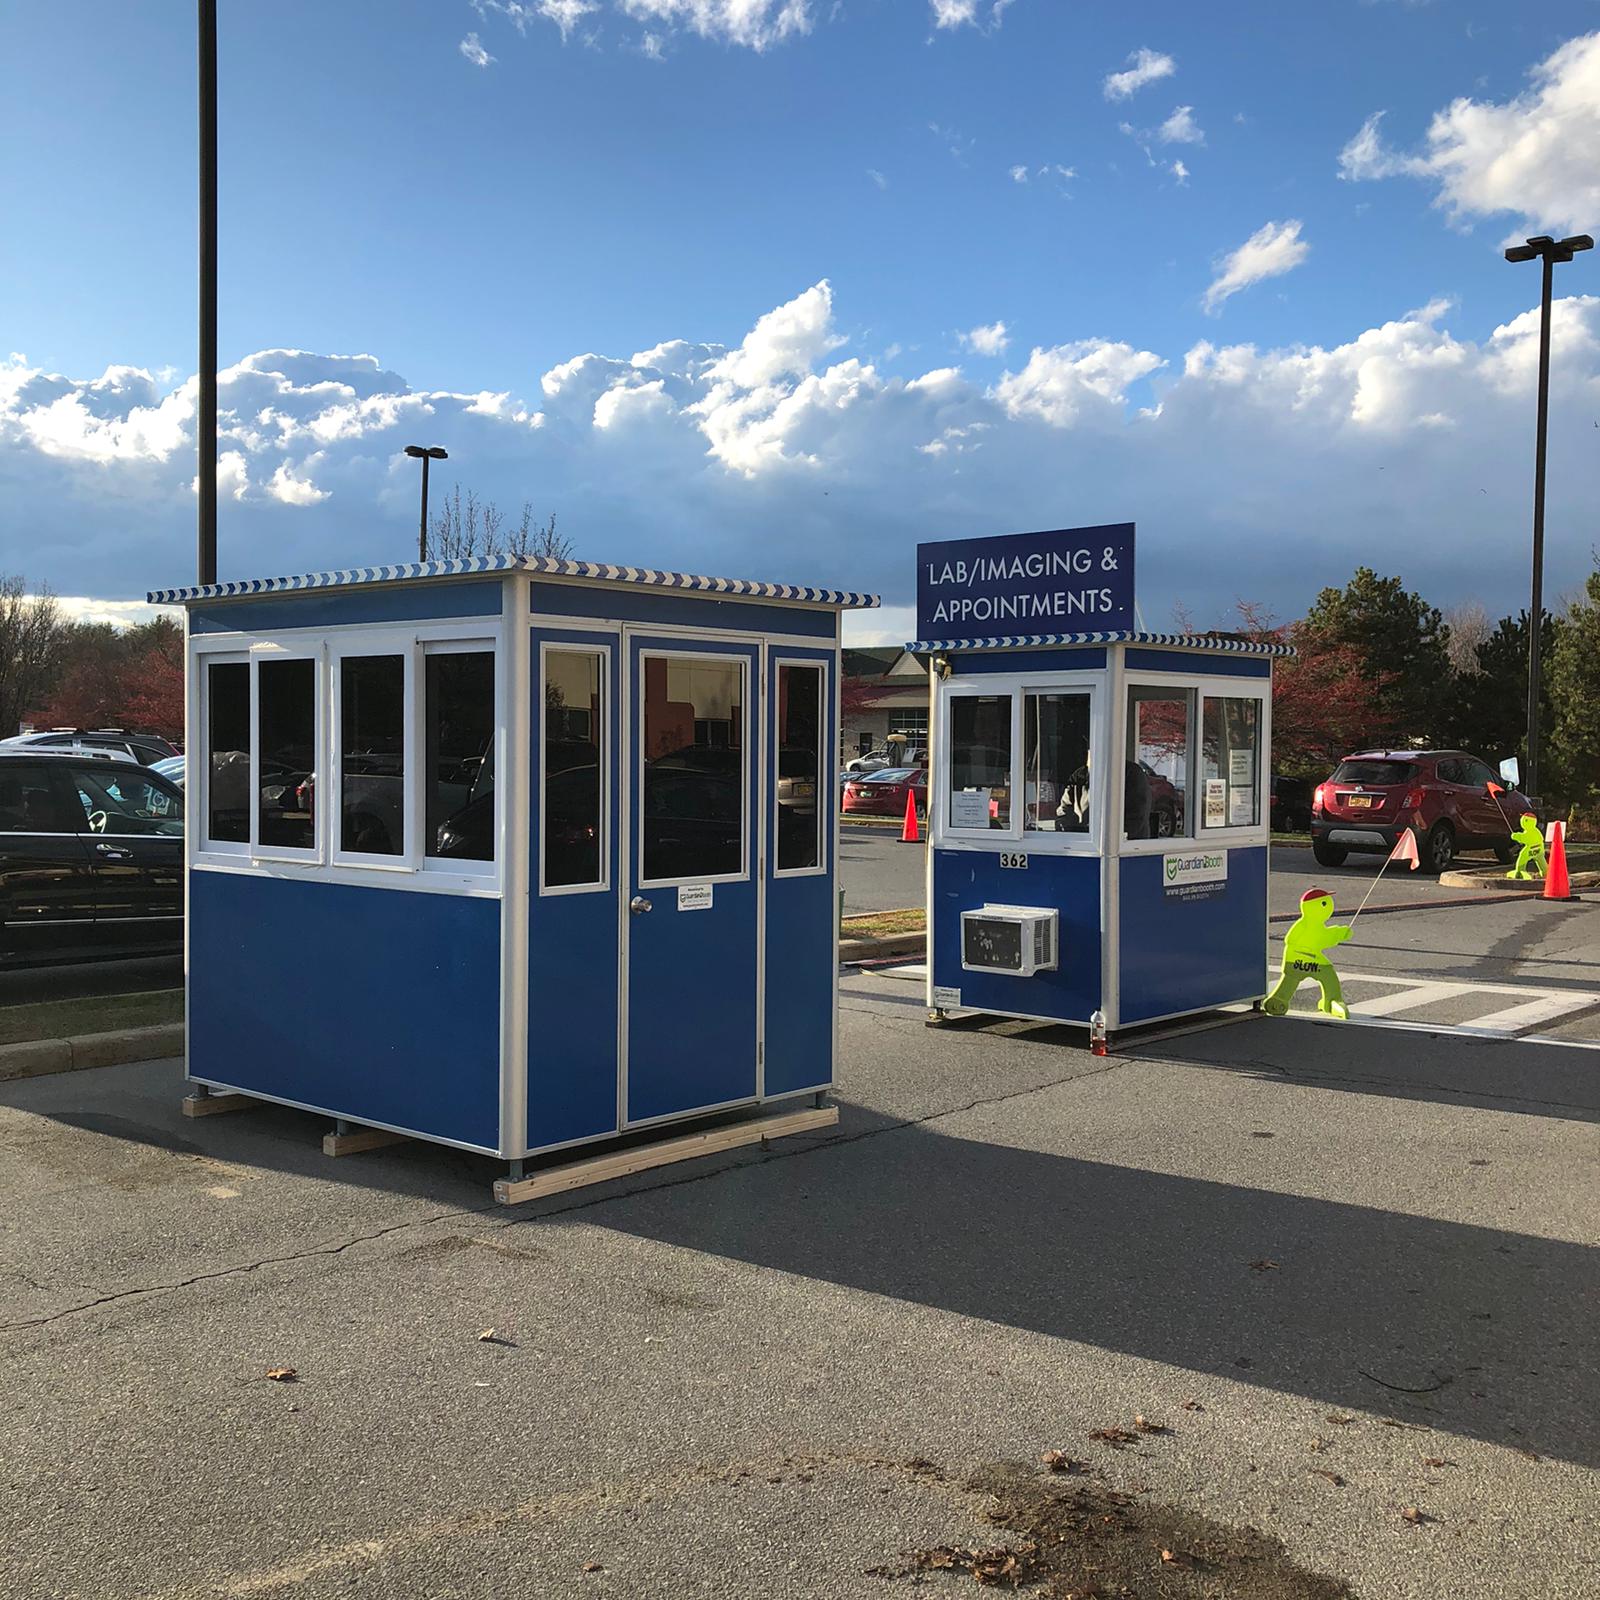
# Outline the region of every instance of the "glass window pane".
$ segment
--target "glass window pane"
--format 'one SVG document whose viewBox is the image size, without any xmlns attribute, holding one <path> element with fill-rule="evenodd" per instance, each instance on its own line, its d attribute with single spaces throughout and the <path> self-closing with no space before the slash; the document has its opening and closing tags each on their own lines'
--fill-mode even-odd
<svg viewBox="0 0 1600 1600">
<path fill-rule="evenodd" d="M 954 695 L 949 702 L 951 719 L 949 797 L 949 825 L 956 829 L 1006 829 L 1010 828 L 1011 696 Z"/>
<path fill-rule="evenodd" d="M 545 655 L 543 849 L 545 885 L 552 887 L 602 882 L 603 821 L 601 741 L 603 730 L 601 655 L 593 651 L 551 650 Z"/>
<path fill-rule="evenodd" d="M 242 662 L 208 664 L 206 682 L 206 758 L 209 762 L 207 793 L 207 836 L 217 842 L 248 843 L 251 778 L 249 686 L 249 665 Z"/>
<path fill-rule="evenodd" d="M 641 729 L 643 878 L 647 881 L 706 878 L 745 871 L 743 804 L 748 778 L 743 736 L 743 669 L 738 663 L 683 657 L 644 658 L 644 706 Z"/>
<path fill-rule="evenodd" d="M 1024 695 L 1023 820 L 1026 831 L 1086 832 L 1090 825 L 1090 719 L 1087 693 L 1046 691 Z"/>
<path fill-rule="evenodd" d="M 71 773 L 84 813 L 79 826 L 88 832 L 112 836 L 147 835 L 183 837 L 183 805 L 181 799 L 131 763 L 106 762 L 93 768 L 79 767 Z"/>
<path fill-rule="evenodd" d="M 1193 691 L 1130 685 L 1128 692 L 1127 745 L 1124 780 L 1124 836 L 1130 839 L 1183 835 L 1189 832 L 1187 805 L 1189 722 Z"/>
<path fill-rule="evenodd" d="M 1203 775 L 1205 780 L 1203 820 L 1204 827 L 1255 825 L 1260 819 L 1259 767 L 1259 730 L 1260 702 L 1253 697 L 1205 697 L 1203 701 Z"/>
<path fill-rule="evenodd" d="M 341 747 L 340 844 L 344 851 L 397 856 L 404 851 L 405 695 L 405 657 L 396 655 L 345 656 L 340 663 Z"/>
<path fill-rule="evenodd" d="M 59 798 L 45 768 L 25 765 L 8 759 L 0 764 L 0 833 L 41 834 L 72 834 L 82 826 L 82 818 L 71 814 Z"/>
<path fill-rule="evenodd" d="M 779 665 L 777 677 L 777 866 L 780 871 L 813 868 L 821 863 L 820 809 L 818 804 L 823 723 L 821 702 L 823 675 L 821 667 Z"/>
<path fill-rule="evenodd" d="M 456 860 L 494 861 L 495 857 L 495 823 L 493 749 L 495 729 L 494 652 L 486 651 L 429 653 L 425 658 L 424 707 L 425 764 L 424 775 L 425 854 Z"/>
<path fill-rule="evenodd" d="M 316 695 L 316 663 L 308 659 L 259 661 L 258 670 L 259 768 L 259 843 L 265 847 L 311 850 L 316 846 L 313 798 L 314 786 Z"/>
</svg>

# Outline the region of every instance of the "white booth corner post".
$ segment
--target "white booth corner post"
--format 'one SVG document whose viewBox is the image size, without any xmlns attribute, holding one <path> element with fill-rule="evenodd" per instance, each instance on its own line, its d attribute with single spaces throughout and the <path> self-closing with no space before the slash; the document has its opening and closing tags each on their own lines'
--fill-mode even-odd
<svg viewBox="0 0 1600 1600">
<path fill-rule="evenodd" d="M 1132 524 L 930 544 L 919 547 L 919 640 L 909 647 L 929 657 L 934 697 L 928 921 L 928 1008 L 934 1024 L 956 1011 L 1080 1025 L 1098 1036 L 1261 998 L 1266 989 L 1272 661 L 1291 652 L 1283 644 L 1218 634 L 1160 635 L 1113 624 L 1132 621 Z M 1036 615 L 1091 616 L 1102 625 L 1024 633 L 999 631 L 997 620 Z"/>
<path fill-rule="evenodd" d="M 150 598 L 187 608 L 190 772 L 187 838 L 190 1103 L 207 1110 L 271 1100 L 334 1118 L 327 1149 L 340 1155 L 408 1136 L 451 1145 L 510 1163 L 496 1196 L 509 1202 L 836 1119 L 836 912 L 839 616 L 872 595 L 537 558 L 491 557 L 160 591 Z"/>
</svg>

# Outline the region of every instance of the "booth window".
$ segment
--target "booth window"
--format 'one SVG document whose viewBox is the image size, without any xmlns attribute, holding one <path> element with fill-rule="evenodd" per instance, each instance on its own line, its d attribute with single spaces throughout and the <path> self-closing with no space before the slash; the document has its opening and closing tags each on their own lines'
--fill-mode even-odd
<svg viewBox="0 0 1600 1600">
<path fill-rule="evenodd" d="M 495 659 L 493 650 L 428 649 L 425 658 L 423 709 L 424 771 L 423 775 L 424 855 L 455 861 L 492 862 L 495 858 L 496 819 L 494 797 Z"/>
<path fill-rule="evenodd" d="M 1201 820 L 1205 828 L 1254 826 L 1260 821 L 1260 700 L 1253 696 L 1208 696 L 1203 697 L 1202 742 L 1204 788 Z"/>
<path fill-rule="evenodd" d="M 819 780 L 823 722 L 821 700 L 824 677 L 821 667 L 781 664 L 777 668 L 777 770 L 776 867 L 779 872 L 816 869 L 821 863 Z"/>
<path fill-rule="evenodd" d="M 1087 832 L 1091 824 L 1090 725 L 1090 697 L 1084 692 L 1045 690 L 1025 693 L 1023 707 L 1023 824 L 1025 831 Z"/>
<path fill-rule="evenodd" d="M 605 858 L 603 790 L 604 709 L 602 703 L 602 656 L 597 650 L 551 649 L 545 652 L 543 702 L 544 736 L 542 812 L 543 885 L 549 887 L 600 885 L 604 880 L 603 862 Z"/>
<path fill-rule="evenodd" d="M 342 657 L 340 664 L 340 846 L 343 851 L 372 855 L 400 856 L 405 850 L 405 657 L 397 654 Z"/>
<path fill-rule="evenodd" d="M 312 851 L 317 847 L 314 799 L 317 731 L 316 661 L 304 658 L 259 660 L 258 667 L 258 841 L 262 849 Z"/>
<path fill-rule="evenodd" d="M 749 778 L 744 732 L 743 665 L 696 655 L 647 655 L 643 657 L 643 713 L 640 724 L 642 880 L 648 883 L 736 876 L 745 870 L 744 807 Z"/>
<path fill-rule="evenodd" d="M 1124 775 L 1124 836 L 1129 840 L 1187 835 L 1190 831 L 1188 811 L 1190 726 L 1194 697 L 1192 690 L 1130 684 L 1128 691 L 1127 742 Z"/>
<path fill-rule="evenodd" d="M 206 714 L 205 746 L 208 763 L 206 773 L 206 840 L 211 843 L 247 845 L 249 841 L 251 784 L 249 663 L 243 660 L 207 663 L 204 690 Z"/>
<path fill-rule="evenodd" d="M 1012 698 L 1009 694 L 995 695 L 962 694 L 949 698 L 950 733 L 949 826 L 952 830 L 1009 830 L 1012 744 Z"/>
</svg>

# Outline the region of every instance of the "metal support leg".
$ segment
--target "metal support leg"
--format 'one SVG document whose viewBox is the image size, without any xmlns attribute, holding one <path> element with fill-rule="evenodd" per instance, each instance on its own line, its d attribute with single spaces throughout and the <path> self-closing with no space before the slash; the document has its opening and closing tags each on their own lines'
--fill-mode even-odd
<svg viewBox="0 0 1600 1600">
<path fill-rule="evenodd" d="M 335 1128 L 335 1134 L 342 1136 L 351 1133 L 351 1126 L 344 1118 L 336 1119 Z"/>
<path fill-rule="evenodd" d="M 824 1108 L 826 1102 L 826 1095 L 825 1091 L 817 1091 L 814 1096 L 814 1106 L 818 1109 Z"/>
<path fill-rule="evenodd" d="M 210 1086 L 202 1083 L 191 1082 L 189 1088 L 189 1096 L 195 1100 L 209 1098 L 211 1094 Z"/>
<path fill-rule="evenodd" d="M 519 1159 L 508 1162 L 508 1182 L 520 1182 L 524 1176 L 524 1161 Z"/>
</svg>

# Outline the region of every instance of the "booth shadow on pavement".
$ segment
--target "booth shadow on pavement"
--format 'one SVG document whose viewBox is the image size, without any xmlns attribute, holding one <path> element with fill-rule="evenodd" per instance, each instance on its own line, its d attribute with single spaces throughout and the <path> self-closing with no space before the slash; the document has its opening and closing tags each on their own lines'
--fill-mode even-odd
<svg viewBox="0 0 1600 1600">
<path fill-rule="evenodd" d="M 1119 1165 L 1012 1143 L 1048 1144 L 1074 1138 L 1074 1109 L 1100 1076 L 1179 1064 L 1212 1073 L 1248 1073 L 1293 1086 L 1345 1087 L 1314 1026 L 1242 1022 L 1102 1063 L 1074 1050 L 996 1053 L 993 1073 L 966 1071 L 964 1099 L 906 1117 L 846 1102 L 836 1134 L 715 1159 L 533 1204 L 499 1220 L 519 1230 L 568 1213 L 595 1227 L 1136 1357 L 1591 1466 L 1600 1464 L 1600 1437 L 1592 1430 L 1597 1252 L 1578 1243 L 1260 1187 Z M 79 1074 L 72 1094 L 51 1095 L 39 1082 L 7 1086 L 0 1101 L 112 1141 L 315 1177 L 324 1210 L 329 1181 L 480 1210 L 495 1162 L 420 1145 L 333 1163 L 316 1152 L 321 1119 L 271 1106 L 185 1130 L 176 1115 L 177 1071 L 169 1064 L 171 1095 L 147 1073 L 139 1096 L 106 1075 Z M 1401 1084 L 1349 1083 L 1353 1092 L 1469 1106 L 1487 1071 L 1499 1074 L 1494 1111 L 1596 1120 L 1596 1097 L 1556 1049 L 1500 1040 L 1449 1049 L 1463 1062 L 1450 1085 L 1437 1080 L 1445 1059 L 1411 1038 L 1391 1065 Z M 948 1089 L 970 1057 L 941 1050 L 946 1034 L 928 1034 L 927 1075 Z M 995 1131 L 993 1140 L 935 1131 L 932 1120 L 964 1113 Z M 1274 1127 L 1256 1096 L 1239 1140 Z M 6 1324 L 18 1328 L 72 1313 L 72 1307 Z M 1281 1134 L 1303 1108 L 1286 1097 Z M 1394 1161 L 1414 1159 L 1406 1141 L 1397 1137 Z"/>
</svg>

